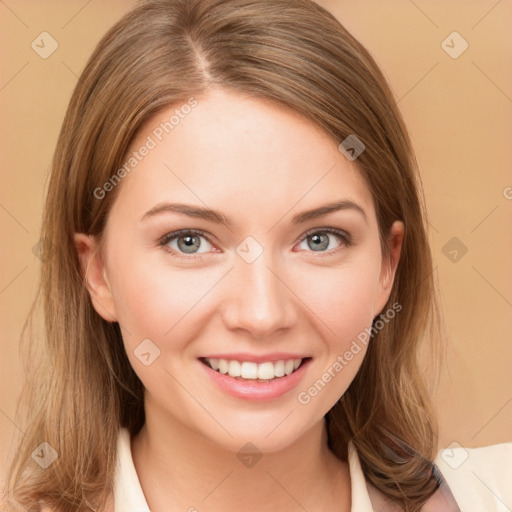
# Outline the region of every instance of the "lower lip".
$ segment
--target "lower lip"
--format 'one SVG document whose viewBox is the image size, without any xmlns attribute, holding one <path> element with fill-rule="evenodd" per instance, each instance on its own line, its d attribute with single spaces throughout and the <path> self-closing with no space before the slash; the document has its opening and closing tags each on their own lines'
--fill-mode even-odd
<svg viewBox="0 0 512 512">
<path fill-rule="evenodd" d="M 239 380 L 214 370 L 205 363 L 198 361 L 215 384 L 223 390 L 233 396 L 251 401 L 266 401 L 276 399 L 295 388 L 303 378 L 306 370 L 312 359 L 307 359 L 302 363 L 300 367 L 289 375 L 277 378 L 270 382 L 259 382 L 251 380 Z"/>
</svg>

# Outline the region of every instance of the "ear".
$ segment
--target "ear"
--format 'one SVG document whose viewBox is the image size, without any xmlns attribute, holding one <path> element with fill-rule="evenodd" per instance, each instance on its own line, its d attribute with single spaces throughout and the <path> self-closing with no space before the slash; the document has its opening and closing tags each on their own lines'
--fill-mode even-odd
<svg viewBox="0 0 512 512">
<path fill-rule="evenodd" d="M 109 322 L 117 322 L 118 318 L 113 297 L 107 275 L 106 269 L 101 256 L 101 252 L 94 236 L 81 233 L 75 233 L 74 238 L 75 244 L 83 276 L 95 310 L 105 320 Z"/>
<path fill-rule="evenodd" d="M 395 221 L 392 226 L 387 240 L 389 256 L 383 259 L 379 281 L 378 296 L 375 307 L 374 318 L 381 313 L 387 302 L 391 293 L 398 264 L 400 257 L 404 234 L 404 224 L 400 221 Z"/>
</svg>

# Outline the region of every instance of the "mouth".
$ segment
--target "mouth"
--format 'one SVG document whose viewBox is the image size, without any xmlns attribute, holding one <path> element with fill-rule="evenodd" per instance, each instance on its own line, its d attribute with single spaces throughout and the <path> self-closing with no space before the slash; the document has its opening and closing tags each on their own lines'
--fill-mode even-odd
<svg viewBox="0 0 512 512">
<path fill-rule="evenodd" d="M 265 383 L 274 382 L 286 377 L 296 372 L 309 361 L 311 357 L 292 359 L 282 359 L 275 361 L 267 361 L 259 362 L 217 358 L 200 357 L 199 359 L 202 363 L 218 373 L 228 376 L 236 380 L 251 382 Z"/>
</svg>

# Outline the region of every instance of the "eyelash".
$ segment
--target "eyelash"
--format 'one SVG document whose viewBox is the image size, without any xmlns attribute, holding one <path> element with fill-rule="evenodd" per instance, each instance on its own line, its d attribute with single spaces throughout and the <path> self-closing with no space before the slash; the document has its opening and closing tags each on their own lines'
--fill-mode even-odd
<svg viewBox="0 0 512 512">
<path fill-rule="evenodd" d="M 202 237 L 212 244 L 213 244 L 212 237 L 203 231 L 191 229 L 173 231 L 165 235 L 158 241 L 158 245 L 165 251 L 184 259 L 193 259 L 201 257 L 201 254 L 193 255 L 185 255 L 170 248 L 167 244 L 173 240 L 183 235 L 197 235 Z M 303 241 L 313 234 L 322 233 L 328 233 L 337 235 L 342 241 L 347 248 L 355 244 L 354 243 L 350 234 L 336 228 L 316 228 L 306 232 L 300 242 Z M 329 254 L 336 253 L 340 250 L 339 248 L 331 251 L 320 251 L 319 254 Z"/>
</svg>

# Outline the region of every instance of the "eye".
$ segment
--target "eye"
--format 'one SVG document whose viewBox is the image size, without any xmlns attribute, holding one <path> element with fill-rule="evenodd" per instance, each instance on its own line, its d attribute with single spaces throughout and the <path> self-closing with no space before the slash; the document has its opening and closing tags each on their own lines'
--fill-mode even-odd
<svg viewBox="0 0 512 512">
<path fill-rule="evenodd" d="M 331 252 L 325 249 L 335 249 L 336 247 L 332 247 L 331 240 L 337 237 L 342 242 L 337 247 L 343 245 L 347 247 L 353 245 L 353 243 L 351 235 L 344 231 L 334 228 L 325 228 L 317 229 L 307 232 L 301 244 L 306 243 L 308 248 L 315 252 Z"/>
<path fill-rule="evenodd" d="M 159 242 L 159 245 L 165 250 L 169 252 L 177 253 L 179 257 L 183 257 L 185 258 L 192 257 L 196 254 L 201 254 L 212 249 L 208 245 L 212 246 L 208 235 L 201 231 L 197 230 L 181 230 L 166 234 Z M 201 239 L 206 241 L 206 250 L 201 251 L 197 250 L 205 246 Z"/>
<path fill-rule="evenodd" d="M 166 234 L 159 240 L 158 244 L 166 251 L 183 258 L 194 258 L 196 255 L 210 252 L 213 246 L 209 235 L 200 230 L 191 230 L 189 229 L 176 231 Z M 342 241 L 336 247 L 344 246 L 347 247 L 353 245 L 352 237 L 349 233 L 335 228 L 317 228 L 306 233 L 300 244 L 306 243 L 309 249 L 315 252 L 328 253 L 337 248 L 332 246 L 331 241 L 336 238 Z M 202 241 L 203 239 L 206 243 L 206 247 Z"/>
</svg>

